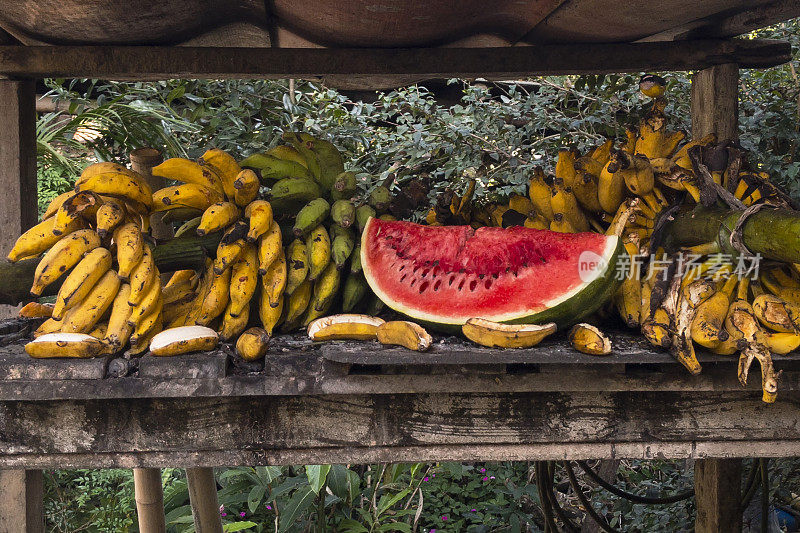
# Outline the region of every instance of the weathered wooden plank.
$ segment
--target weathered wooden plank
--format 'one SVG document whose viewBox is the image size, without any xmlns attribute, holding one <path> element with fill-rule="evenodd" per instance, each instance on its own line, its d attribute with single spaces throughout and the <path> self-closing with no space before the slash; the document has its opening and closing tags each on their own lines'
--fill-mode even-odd
<svg viewBox="0 0 800 533">
<path fill-rule="evenodd" d="M 364 76 L 391 74 L 399 79 L 446 77 L 475 77 L 504 78 L 531 75 L 630 72 L 645 70 L 690 70 L 728 63 L 751 67 L 767 67 L 789 61 L 791 51 L 788 43 L 768 40 L 703 40 L 695 41 L 643 43 L 546 45 L 526 47 L 374 49 L 284 49 L 161 47 L 122 47 L 0 46 L 0 73 L 11 76 L 30 77 L 48 76 L 159 79 L 180 77 L 221 78 L 243 77 L 316 79 L 329 75 Z"/>
<path fill-rule="evenodd" d="M 800 394 L 792 393 L 770 407 L 761 402 L 759 391 L 743 393 L 596 393 L 452 394 L 445 392 L 424 395 L 243 398 L 194 398 L 163 400 L 113 400 L 61 402 L 0 402 L 0 467 L 43 467 L 47 465 L 153 467 L 165 465 L 210 466 L 241 464 L 443 460 L 528 460 L 549 458 L 686 457 L 761 455 L 800 455 L 800 437 L 795 430 L 800 419 Z"/>
<path fill-rule="evenodd" d="M 219 379 L 225 377 L 228 355 L 220 351 L 213 352 L 203 352 L 187 354 L 176 357 L 163 357 L 145 356 L 140 359 L 138 375 L 143 378 L 182 379 Z"/>
<path fill-rule="evenodd" d="M 699 138 L 711 133 L 715 133 L 718 140 L 738 140 L 738 88 L 739 66 L 735 64 L 721 64 L 700 71 L 694 74 L 692 82 L 691 96 L 692 118 L 692 138 Z"/>
<path fill-rule="evenodd" d="M 0 187 L 3 192 L 0 208 L 0 226 L 2 230 L 0 237 L 0 257 L 5 257 L 10 250 L 19 235 L 37 222 L 38 214 L 36 194 L 37 189 L 36 178 L 35 97 L 35 83 L 31 80 L 20 81 L 0 80 L 0 123 L 4 124 L 0 131 Z M 12 306 L 0 305 L 0 319 L 16 315 L 16 309 Z"/>
<path fill-rule="evenodd" d="M 741 459 L 715 459 L 696 460 L 694 471 L 695 496 L 697 511 L 695 525 L 695 532 L 702 533 L 733 532 L 742 530 L 742 510 L 740 506 L 740 493 L 738 489 L 741 483 Z"/>
<path fill-rule="evenodd" d="M 44 533 L 43 488 L 42 470 L 0 470 L 0 533 Z"/>
</svg>

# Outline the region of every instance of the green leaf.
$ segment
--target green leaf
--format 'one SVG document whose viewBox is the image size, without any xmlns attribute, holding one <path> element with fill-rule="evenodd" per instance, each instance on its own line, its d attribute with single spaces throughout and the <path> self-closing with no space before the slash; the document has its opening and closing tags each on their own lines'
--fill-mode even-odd
<svg viewBox="0 0 800 533">
<path fill-rule="evenodd" d="M 247 503 L 249 509 L 251 513 L 255 513 L 261 502 L 262 501 L 266 491 L 266 487 L 262 485 L 255 485 L 250 491 L 248 496 Z"/>
<path fill-rule="evenodd" d="M 348 469 L 342 465 L 332 465 L 327 477 L 327 484 L 333 494 L 344 500 L 348 499 L 349 492 L 348 487 Z"/>
<path fill-rule="evenodd" d="M 305 468 L 309 483 L 314 492 L 318 493 L 324 485 L 329 472 L 331 469 L 331 465 L 307 465 Z"/>
<path fill-rule="evenodd" d="M 405 533 L 411 533 L 411 526 L 407 524 L 399 522 L 389 523 L 380 525 L 377 529 L 380 532 L 397 531 Z"/>
<path fill-rule="evenodd" d="M 257 527 L 259 525 L 257 523 L 249 521 L 242 521 L 238 522 L 234 522 L 223 525 L 223 531 L 226 533 L 231 533 L 241 531 L 248 529 Z"/>
<path fill-rule="evenodd" d="M 389 498 L 386 495 L 382 496 L 378 503 L 377 508 L 377 512 L 379 516 L 389 509 L 398 502 L 410 494 L 411 490 L 412 489 L 408 488 L 400 492 Z"/>
<path fill-rule="evenodd" d="M 303 486 L 296 491 L 291 498 L 282 511 L 279 516 L 279 526 L 278 533 L 283 533 L 287 531 L 303 513 L 307 509 L 312 505 L 316 497 L 316 493 L 312 490 L 310 486 Z"/>
<path fill-rule="evenodd" d="M 369 530 L 363 525 L 355 520 L 349 518 L 342 520 L 339 524 L 339 529 L 340 533 L 369 533 Z"/>
</svg>

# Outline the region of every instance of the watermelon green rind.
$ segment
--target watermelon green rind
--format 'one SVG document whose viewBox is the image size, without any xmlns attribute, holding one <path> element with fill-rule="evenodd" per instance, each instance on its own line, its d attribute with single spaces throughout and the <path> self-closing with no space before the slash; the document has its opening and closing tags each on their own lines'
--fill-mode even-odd
<svg viewBox="0 0 800 533">
<path fill-rule="evenodd" d="M 592 313 L 609 300 L 620 282 L 616 281 L 618 257 L 625 251 L 618 238 L 602 236 L 605 242 L 602 250 L 594 249 L 603 260 L 600 264 L 602 268 L 595 268 L 591 273 L 591 279 L 586 279 L 585 272 L 578 284 L 565 293 L 558 294 L 549 301 L 542 301 L 535 309 L 531 308 L 527 314 L 523 308 L 508 314 L 500 313 L 485 317 L 499 322 L 520 323 L 532 323 L 555 322 L 562 327 L 581 320 Z M 367 255 L 370 245 L 368 238 L 373 232 L 369 230 L 371 225 L 378 222 L 370 221 L 362 236 L 361 253 L 365 276 L 375 294 L 391 308 L 415 320 L 440 329 L 451 330 L 458 330 L 466 319 L 455 315 L 448 317 L 446 311 L 430 315 L 425 311 L 415 306 L 413 301 L 406 305 L 387 294 L 382 288 L 381 278 L 386 273 L 376 264 L 374 273 Z"/>
</svg>

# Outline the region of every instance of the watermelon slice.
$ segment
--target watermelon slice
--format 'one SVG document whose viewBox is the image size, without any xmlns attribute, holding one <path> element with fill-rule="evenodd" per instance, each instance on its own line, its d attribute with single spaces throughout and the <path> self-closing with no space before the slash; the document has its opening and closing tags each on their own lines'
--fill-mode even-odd
<svg viewBox="0 0 800 533">
<path fill-rule="evenodd" d="M 617 258 L 623 249 L 617 237 L 593 233 L 562 233 L 518 227 L 506 228 L 483 227 L 476 230 L 469 226 L 428 226 L 399 221 L 384 221 L 374 218 L 367 223 L 362 235 L 361 258 L 364 274 L 372 290 L 389 307 L 414 319 L 434 325 L 457 326 L 474 317 L 509 323 L 529 323 L 556 322 L 560 327 L 576 322 L 595 311 L 608 300 L 618 284 L 616 272 Z"/>
</svg>

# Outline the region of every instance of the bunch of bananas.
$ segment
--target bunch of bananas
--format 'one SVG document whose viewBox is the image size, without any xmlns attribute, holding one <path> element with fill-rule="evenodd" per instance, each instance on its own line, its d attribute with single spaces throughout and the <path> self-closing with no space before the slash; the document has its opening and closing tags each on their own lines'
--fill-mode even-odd
<svg viewBox="0 0 800 533">
<path fill-rule="evenodd" d="M 149 339 L 162 329 L 162 302 L 159 275 L 145 236 L 149 229 L 149 215 L 152 204 L 151 190 L 145 180 L 135 172 L 114 163 L 97 163 L 87 167 L 78 180 L 73 191 L 57 196 L 48 207 L 41 222 L 20 236 L 8 256 L 12 262 L 41 255 L 30 292 L 34 296 L 40 296 L 46 288 L 57 281 L 61 281 L 54 306 L 48 310 L 50 317 L 33 333 L 36 337 L 50 333 L 87 334 L 103 341 L 102 353 L 110 354 L 120 351 L 130 342 L 130 353 L 140 353 L 148 347 Z M 69 352 L 74 356 L 97 355 L 97 343 L 81 343 L 79 349 Z"/>
</svg>

